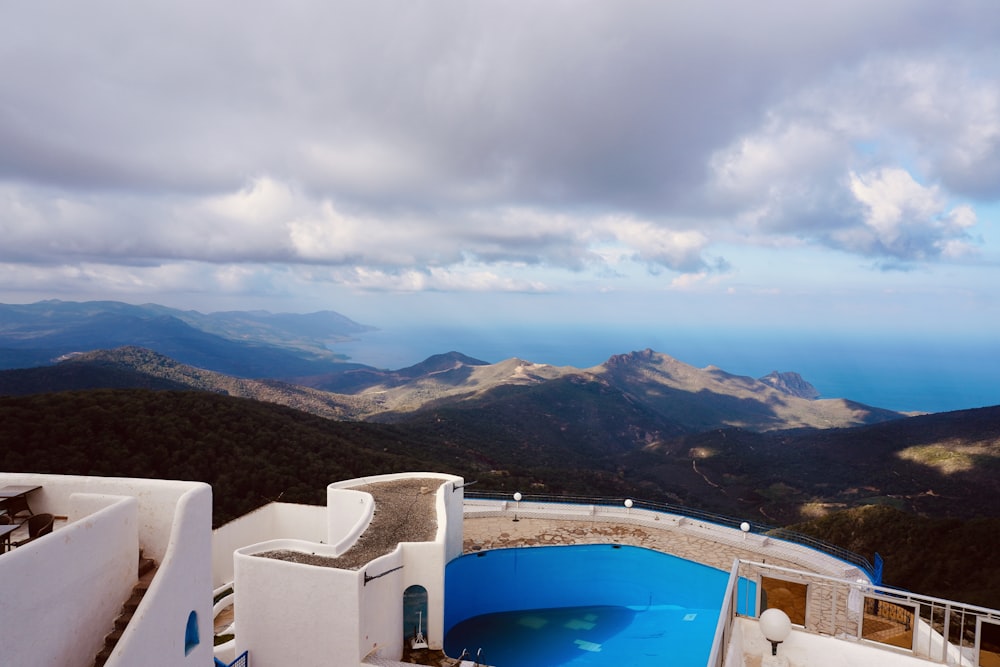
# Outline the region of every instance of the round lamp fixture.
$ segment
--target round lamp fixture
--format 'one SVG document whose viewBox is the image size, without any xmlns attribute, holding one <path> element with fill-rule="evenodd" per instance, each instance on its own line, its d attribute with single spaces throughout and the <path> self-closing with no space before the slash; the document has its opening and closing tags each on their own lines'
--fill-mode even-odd
<svg viewBox="0 0 1000 667">
<path fill-rule="evenodd" d="M 791 631 L 791 623 L 789 618 L 785 612 L 777 608 L 769 608 L 761 613 L 758 620 L 760 628 L 764 636 L 772 645 L 772 656 L 776 656 L 778 644 L 782 643 L 789 635 Z"/>
<path fill-rule="evenodd" d="M 516 491 L 513 495 L 514 501 L 519 502 L 522 498 L 523 497 L 521 493 Z"/>
<path fill-rule="evenodd" d="M 624 502 L 624 506 L 627 508 L 631 508 L 633 505 L 633 501 L 630 499 L 626 499 Z"/>
<path fill-rule="evenodd" d="M 749 522 L 744 521 L 740 525 L 740 530 L 746 533 L 750 531 L 751 526 Z"/>
</svg>

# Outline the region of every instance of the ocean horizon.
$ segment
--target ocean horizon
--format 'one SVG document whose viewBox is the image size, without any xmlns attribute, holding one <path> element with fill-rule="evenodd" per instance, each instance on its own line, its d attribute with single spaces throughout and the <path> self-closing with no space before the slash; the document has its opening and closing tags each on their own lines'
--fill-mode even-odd
<svg viewBox="0 0 1000 667">
<path fill-rule="evenodd" d="M 1000 405 L 1000 341 L 969 337 L 960 339 L 917 338 L 902 340 L 886 336 L 813 336 L 765 333 L 643 330 L 636 329 L 551 327 L 543 328 L 480 328 L 428 326 L 395 329 L 383 328 L 360 335 L 354 340 L 333 345 L 331 349 L 355 362 L 386 369 L 398 369 L 417 364 L 432 355 L 455 351 L 491 364 L 514 357 L 537 363 L 587 368 L 601 364 L 613 355 L 649 348 L 699 368 L 712 365 L 733 374 L 759 378 L 773 371 L 797 372 L 820 392 L 822 398 L 844 398 L 872 406 L 900 411 L 939 412 Z"/>
</svg>

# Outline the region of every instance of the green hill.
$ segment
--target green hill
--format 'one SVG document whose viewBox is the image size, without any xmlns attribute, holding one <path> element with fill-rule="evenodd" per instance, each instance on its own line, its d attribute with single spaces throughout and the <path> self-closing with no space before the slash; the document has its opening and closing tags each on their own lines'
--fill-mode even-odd
<svg viewBox="0 0 1000 667">
<path fill-rule="evenodd" d="M 632 432 L 633 445 L 623 451 L 612 436 L 651 419 L 642 405 L 616 404 L 619 393 L 602 394 L 599 384 L 566 381 L 498 390 L 479 408 L 451 406 L 426 413 L 409 425 L 333 421 L 282 406 L 201 391 L 92 390 L 0 398 L 0 469 L 8 471 L 199 480 L 214 486 L 214 522 L 218 525 L 273 500 L 323 505 L 326 484 L 344 479 L 391 472 L 429 470 L 454 473 L 479 482 L 475 490 L 617 497 L 681 503 L 693 508 L 753 519 L 768 510 L 796 521 L 826 498 L 824 511 L 861 504 L 794 527 L 870 557 L 876 550 L 886 558 L 888 584 L 995 607 L 1000 606 L 999 520 L 993 502 L 997 408 L 934 415 L 856 429 L 769 434 L 728 431 L 680 436 L 667 421 L 658 429 Z M 952 496 L 946 504 L 925 503 L 925 517 L 888 506 L 908 504 L 900 489 L 922 488 L 929 480 Z M 516 409 L 521 392 L 545 392 L 550 413 L 534 422 Z M 934 513 L 964 503 L 969 520 Z M 611 402 L 620 416 L 615 421 L 602 409 Z M 874 489 L 865 484 L 903 484 Z"/>
<path fill-rule="evenodd" d="M 1000 517 L 982 518 L 965 521 L 924 517 L 900 511 L 891 507 L 874 505 L 842 511 L 816 520 L 789 526 L 795 530 L 827 540 L 871 559 L 876 551 L 882 555 L 886 563 L 885 583 L 925 594 L 1000 609 Z"/>
</svg>

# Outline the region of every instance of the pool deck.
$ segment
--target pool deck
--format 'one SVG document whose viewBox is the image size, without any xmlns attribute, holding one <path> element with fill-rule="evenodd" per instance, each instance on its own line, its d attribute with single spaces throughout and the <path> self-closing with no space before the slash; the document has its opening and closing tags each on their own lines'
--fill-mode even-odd
<svg viewBox="0 0 1000 667">
<path fill-rule="evenodd" d="M 797 569 L 804 569 L 804 563 L 769 553 L 768 544 L 761 541 L 758 536 L 737 536 L 725 541 L 695 534 L 694 530 L 665 521 L 659 526 L 651 528 L 643 525 L 624 523 L 619 519 L 613 521 L 520 517 L 517 522 L 508 516 L 482 517 L 466 516 L 463 523 L 464 533 L 463 552 L 468 553 L 483 550 L 516 547 L 614 543 L 648 548 L 697 562 L 726 571 L 730 570 L 735 559 L 766 559 L 766 563 Z"/>
</svg>

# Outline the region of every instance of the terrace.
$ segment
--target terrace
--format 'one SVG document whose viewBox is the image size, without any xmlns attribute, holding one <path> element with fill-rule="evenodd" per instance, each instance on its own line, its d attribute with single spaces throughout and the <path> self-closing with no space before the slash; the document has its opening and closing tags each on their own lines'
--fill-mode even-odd
<svg viewBox="0 0 1000 667">
<path fill-rule="evenodd" d="M 4 604 L 0 605 L 0 626 L 19 641 L 4 644 L 4 665 L 56 664 L 117 664 L 112 656 L 181 652 L 194 660 L 210 654 L 210 648 L 199 644 L 197 637 L 209 634 L 207 622 L 211 610 L 199 593 L 210 587 L 211 490 L 207 485 L 189 482 L 13 473 L 0 473 L 0 499 L 16 525 L 9 535 L 11 544 L 22 543 L 0 555 L 0 577 L 5 583 Z M 25 508 L 3 492 L 25 488 Z M 50 532 L 37 530 L 40 518 L 53 517 Z M 143 623 L 129 622 L 136 617 L 143 617 Z M 181 628 L 171 619 L 182 618 Z M 163 664 L 153 659 L 145 664 Z"/>
</svg>

